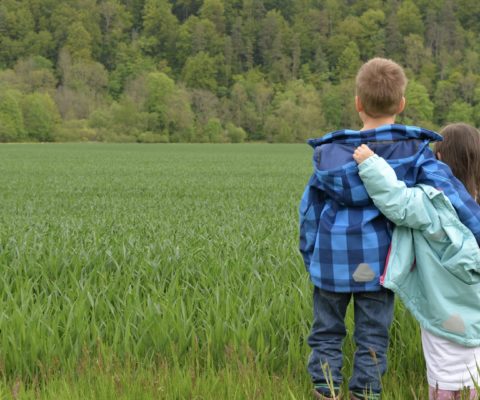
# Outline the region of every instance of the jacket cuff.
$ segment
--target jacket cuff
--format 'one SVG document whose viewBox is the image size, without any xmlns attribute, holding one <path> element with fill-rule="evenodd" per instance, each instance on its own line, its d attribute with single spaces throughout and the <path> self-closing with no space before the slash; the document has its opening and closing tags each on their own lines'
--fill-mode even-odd
<svg viewBox="0 0 480 400">
<path fill-rule="evenodd" d="M 374 154 L 374 155 L 368 158 L 362 162 L 363 163 L 358 164 L 358 168 L 360 171 L 367 168 L 373 164 L 375 164 L 381 158 L 376 154 Z"/>
</svg>

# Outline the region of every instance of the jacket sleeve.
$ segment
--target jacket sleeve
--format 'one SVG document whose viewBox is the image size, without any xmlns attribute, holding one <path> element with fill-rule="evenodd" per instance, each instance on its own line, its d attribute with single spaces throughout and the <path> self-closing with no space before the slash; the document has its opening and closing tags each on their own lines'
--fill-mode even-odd
<svg viewBox="0 0 480 400">
<path fill-rule="evenodd" d="M 444 192 L 449 199 L 456 211 L 460 220 L 473 234 L 478 244 L 480 244 L 480 206 L 472 197 L 461 182 L 453 174 L 450 168 L 445 164 L 437 160 L 431 151 L 428 148 L 424 155 L 424 159 L 421 164 L 419 172 L 417 176 L 417 183 L 422 183 L 433 187 Z"/>
<path fill-rule="evenodd" d="M 316 178 L 313 174 L 306 187 L 301 200 L 299 211 L 299 222 L 300 228 L 299 249 L 302 255 L 306 269 L 309 270 L 310 263 L 315 247 L 321 211 L 323 209 L 324 201 L 324 195 L 322 191 L 316 187 L 315 182 Z"/>
<path fill-rule="evenodd" d="M 399 181 L 392 167 L 382 158 L 377 155 L 374 155 L 364 161 L 358 166 L 359 170 L 359 174 L 369 195 L 372 199 L 375 205 L 381 212 L 384 215 L 396 225 L 409 227 L 414 229 L 425 230 L 433 223 L 434 216 L 429 215 L 424 211 L 430 207 L 426 208 L 426 203 L 430 201 L 421 188 L 414 187 L 409 189 L 403 181 Z"/>
</svg>

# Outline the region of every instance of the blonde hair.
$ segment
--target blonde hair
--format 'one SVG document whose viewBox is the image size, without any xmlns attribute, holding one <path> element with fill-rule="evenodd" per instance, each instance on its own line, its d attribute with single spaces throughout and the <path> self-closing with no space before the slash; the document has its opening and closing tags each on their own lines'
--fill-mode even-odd
<svg viewBox="0 0 480 400">
<path fill-rule="evenodd" d="M 391 60 L 382 58 L 373 58 L 363 65 L 359 70 L 356 77 L 356 94 L 359 98 L 363 106 L 365 113 L 371 117 L 376 118 L 384 116 L 390 116 L 396 114 L 401 101 L 404 95 L 407 83 L 407 79 L 401 66 Z"/>
</svg>

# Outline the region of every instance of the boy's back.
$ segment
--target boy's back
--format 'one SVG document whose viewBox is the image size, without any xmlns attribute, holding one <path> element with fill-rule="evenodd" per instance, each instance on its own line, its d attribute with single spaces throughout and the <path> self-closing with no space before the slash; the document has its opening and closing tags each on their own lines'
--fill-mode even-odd
<svg viewBox="0 0 480 400">
<path fill-rule="evenodd" d="M 427 145 L 432 140 L 440 140 L 439 135 L 427 130 L 399 125 L 386 125 L 376 129 L 365 131 L 339 131 L 309 142 L 314 148 L 314 172 L 305 191 L 301 207 L 302 218 L 306 221 L 303 225 L 302 237 L 306 239 L 301 249 L 304 254 L 308 252 L 310 256 L 308 267 L 314 285 L 329 291 L 342 292 L 376 291 L 380 289 L 379 277 L 382 273 L 390 243 L 392 228 L 389 222 L 373 204 L 358 176 L 358 169 L 352 158 L 353 151 L 360 143 L 366 143 L 391 163 L 400 179 L 412 187 L 418 180 L 423 160 L 434 157 Z"/>
</svg>

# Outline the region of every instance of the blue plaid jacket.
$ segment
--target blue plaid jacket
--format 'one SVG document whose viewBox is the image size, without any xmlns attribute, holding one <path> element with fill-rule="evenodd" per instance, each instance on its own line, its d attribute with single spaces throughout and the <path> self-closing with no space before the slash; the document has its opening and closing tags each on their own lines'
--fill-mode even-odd
<svg viewBox="0 0 480 400">
<path fill-rule="evenodd" d="M 391 240 L 392 224 L 372 203 L 358 175 L 357 165 L 352 156 L 355 148 L 361 144 L 366 144 L 393 167 L 399 180 L 404 181 L 409 188 L 420 182 L 443 191 L 456 209 L 460 219 L 473 233 L 480 244 L 480 207 L 465 189 L 462 183 L 453 176 L 449 167 L 435 158 L 429 147 L 429 142 L 442 140 L 441 135 L 422 128 L 395 124 L 382 126 L 374 130 L 360 131 L 346 130 L 336 131 L 317 139 L 311 139 L 307 142 L 314 148 L 313 162 L 314 172 L 307 185 L 300 204 L 300 248 L 305 264 L 314 285 L 325 290 L 339 292 L 377 291 L 381 288 L 379 279 L 383 272 Z"/>
</svg>

